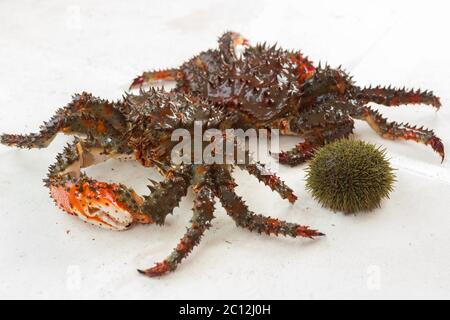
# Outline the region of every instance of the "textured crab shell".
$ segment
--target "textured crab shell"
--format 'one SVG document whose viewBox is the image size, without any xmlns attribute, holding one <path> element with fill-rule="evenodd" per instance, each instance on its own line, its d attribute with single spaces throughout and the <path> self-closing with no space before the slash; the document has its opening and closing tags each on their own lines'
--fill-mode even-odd
<svg viewBox="0 0 450 320">
<path fill-rule="evenodd" d="M 51 196 L 60 207 L 68 213 L 77 216 L 84 221 L 103 228 L 119 231 L 128 229 L 136 220 L 125 203 L 119 200 L 117 190 L 117 185 L 110 185 L 105 183 L 97 182 L 93 184 L 84 184 L 81 186 L 72 186 L 68 188 L 64 186 L 50 186 L 50 192 Z"/>
<path fill-rule="evenodd" d="M 207 98 L 214 103 L 232 105 L 241 112 L 248 116 L 248 122 L 259 122 L 271 120 L 292 109 L 297 109 L 301 85 L 314 74 L 315 69 L 311 63 L 298 52 L 292 52 L 280 49 L 275 46 L 269 47 L 263 44 L 245 49 L 242 58 L 237 58 L 230 62 L 218 50 L 212 50 L 202 53 L 182 65 L 180 69 L 184 77 L 178 84 L 179 88 Z"/>
</svg>

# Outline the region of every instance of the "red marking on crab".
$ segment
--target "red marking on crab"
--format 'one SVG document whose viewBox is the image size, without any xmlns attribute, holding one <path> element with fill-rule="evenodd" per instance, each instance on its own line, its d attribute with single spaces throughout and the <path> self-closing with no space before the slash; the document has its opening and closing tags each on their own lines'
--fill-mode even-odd
<svg viewBox="0 0 450 320">
<path fill-rule="evenodd" d="M 276 187 L 276 186 L 281 184 L 282 182 L 280 178 L 276 176 L 272 175 L 268 175 L 265 182 L 273 191 Z M 289 193 L 287 196 L 288 201 L 291 203 L 296 203 L 294 202 L 298 199 L 296 195 L 292 193 Z"/>
<path fill-rule="evenodd" d="M 151 80 L 174 80 L 170 72 L 166 71 L 159 71 L 154 73 L 154 78 Z"/>
<path fill-rule="evenodd" d="M 413 131 L 406 131 L 404 134 L 404 138 L 408 140 L 418 140 L 418 138 L 417 134 Z M 391 128 L 389 131 L 392 136 L 393 136 L 392 132 L 393 132 Z"/>
<path fill-rule="evenodd" d="M 273 233 L 278 235 L 281 224 L 281 222 L 277 219 L 270 218 L 266 220 L 266 233 L 269 234 Z"/>
<path fill-rule="evenodd" d="M 269 176 L 267 182 L 268 185 L 272 188 L 276 185 L 280 183 L 280 179 L 278 177 L 274 176 Z"/>
<path fill-rule="evenodd" d="M 181 253 L 185 253 L 188 249 L 188 245 L 187 245 L 185 240 L 184 239 L 180 241 L 176 248 L 177 251 Z"/>
<path fill-rule="evenodd" d="M 96 129 L 97 133 L 104 134 L 108 131 L 107 130 L 104 122 L 102 121 L 98 121 L 97 124 Z"/>
<path fill-rule="evenodd" d="M 300 84 L 304 83 L 305 81 L 314 75 L 316 68 L 306 59 L 301 55 L 301 54 L 291 55 L 290 60 L 298 66 L 298 80 Z"/>
<path fill-rule="evenodd" d="M 288 159 L 288 154 L 285 152 L 283 151 L 279 153 L 274 153 L 272 154 L 274 158 L 278 158 L 278 161 L 282 164 L 287 163 Z"/>
<path fill-rule="evenodd" d="M 297 149 L 306 155 L 308 155 L 308 156 L 312 155 L 314 150 L 315 146 L 314 144 L 308 141 L 305 141 L 305 142 L 297 144 L 296 147 Z"/>
<path fill-rule="evenodd" d="M 395 106 L 399 104 L 399 101 L 398 97 L 393 97 L 390 101 L 390 105 L 393 106 Z"/>
<path fill-rule="evenodd" d="M 422 98 L 420 94 L 415 94 L 411 96 L 410 99 L 410 103 L 415 104 L 417 104 L 421 102 Z"/>
</svg>

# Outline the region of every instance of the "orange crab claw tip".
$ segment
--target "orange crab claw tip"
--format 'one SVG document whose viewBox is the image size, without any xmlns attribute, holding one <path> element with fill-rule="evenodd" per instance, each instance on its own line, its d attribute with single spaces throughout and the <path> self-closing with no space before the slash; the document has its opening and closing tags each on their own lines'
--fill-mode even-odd
<svg viewBox="0 0 450 320">
<path fill-rule="evenodd" d="M 137 270 L 140 274 L 147 275 L 145 270 L 137 269 Z"/>
</svg>

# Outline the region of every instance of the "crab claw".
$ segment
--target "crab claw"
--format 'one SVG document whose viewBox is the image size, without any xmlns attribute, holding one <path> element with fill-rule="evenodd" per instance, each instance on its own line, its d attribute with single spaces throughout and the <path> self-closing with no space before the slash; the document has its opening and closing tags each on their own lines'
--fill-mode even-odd
<svg viewBox="0 0 450 320">
<path fill-rule="evenodd" d="M 440 138 L 434 136 L 430 141 L 429 143 L 435 152 L 436 151 L 441 157 L 441 163 L 444 161 L 445 157 L 444 146 Z"/>
<path fill-rule="evenodd" d="M 70 214 L 75 215 L 85 221 L 97 226 L 114 230 L 124 230 L 128 228 L 135 222 L 142 219 L 142 215 L 137 212 L 137 208 L 139 197 L 123 187 L 119 185 L 93 181 L 89 181 L 76 184 L 70 184 L 55 186 L 50 186 L 50 194 L 58 206 Z"/>
</svg>

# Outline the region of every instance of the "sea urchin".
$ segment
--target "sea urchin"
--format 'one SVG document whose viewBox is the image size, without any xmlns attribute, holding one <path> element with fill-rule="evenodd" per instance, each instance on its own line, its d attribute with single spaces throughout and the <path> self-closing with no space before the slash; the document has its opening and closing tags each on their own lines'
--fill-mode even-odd
<svg viewBox="0 0 450 320">
<path fill-rule="evenodd" d="M 360 211 L 369 211 L 380 206 L 381 200 L 388 197 L 393 188 L 395 176 L 389 162 L 386 158 L 385 151 L 371 144 L 356 140 L 342 139 L 318 149 L 307 170 L 307 179 L 306 188 L 312 192 L 313 197 L 326 207 L 336 211 L 342 211 L 346 213 L 354 213 Z"/>
</svg>

